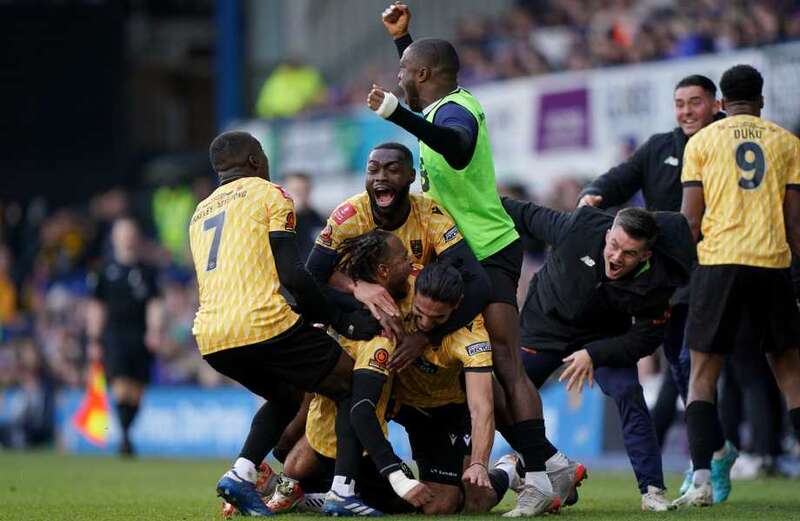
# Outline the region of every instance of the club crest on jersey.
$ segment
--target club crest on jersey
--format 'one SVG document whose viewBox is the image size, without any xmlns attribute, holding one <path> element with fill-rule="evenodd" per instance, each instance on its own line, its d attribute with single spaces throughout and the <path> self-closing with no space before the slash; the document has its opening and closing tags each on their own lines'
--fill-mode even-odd
<svg viewBox="0 0 800 521">
<path fill-rule="evenodd" d="M 466 346 L 466 350 L 469 356 L 474 356 L 480 353 L 487 352 L 491 352 L 491 346 L 489 342 L 485 341 L 476 343 Z"/>
<path fill-rule="evenodd" d="M 285 230 L 288 231 L 295 231 L 296 225 L 296 217 L 294 212 L 289 212 L 287 215 L 285 225 Z"/>
<path fill-rule="evenodd" d="M 579 259 L 584 263 L 584 264 L 590 267 L 594 267 L 596 263 L 595 262 L 591 257 L 587 255 Z"/>
<path fill-rule="evenodd" d="M 368 363 L 369 366 L 378 369 L 385 370 L 389 359 L 389 352 L 385 349 L 381 348 L 376 350 L 371 358 Z"/>
<path fill-rule="evenodd" d="M 421 240 L 417 239 L 411 239 L 410 242 L 410 247 L 413 254 L 417 259 L 421 258 L 423 251 L 423 245 Z"/>
<path fill-rule="evenodd" d="M 449 242 L 454 239 L 456 238 L 459 233 L 458 229 L 455 225 L 448 230 L 444 233 L 443 237 L 445 242 Z"/>
<path fill-rule="evenodd" d="M 671 166 L 678 166 L 679 164 L 679 159 L 673 156 L 669 156 L 665 159 L 664 163 Z"/>
<path fill-rule="evenodd" d="M 343 224 L 346 221 L 357 213 L 356 209 L 352 204 L 348 202 L 335 210 L 332 215 L 333 220 L 339 225 Z"/>
<path fill-rule="evenodd" d="M 329 223 L 321 232 L 318 239 L 320 243 L 326 246 L 330 247 L 332 244 L 332 228 Z"/>
</svg>

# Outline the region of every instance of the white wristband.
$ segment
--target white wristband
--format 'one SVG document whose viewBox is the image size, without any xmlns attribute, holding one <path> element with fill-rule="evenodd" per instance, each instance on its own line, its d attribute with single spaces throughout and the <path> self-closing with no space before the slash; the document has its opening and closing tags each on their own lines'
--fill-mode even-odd
<svg viewBox="0 0 800 521">
<path fill-rule="evenodd" d="M 391 92 L 384 92 L 384 98 L 381 104 L 375 111 L 378 115 L 385 119 L 392 115 L 396 109 L 399 104 L 397 97 Z"/>
<path fill-rule="evenodd" d="M 408 478 L 403 472 L 402 470 L 397 470 L 390 473 L 388 477 L 390 484 L 397 495 L 402 498 L 407 494 L 415 487 L 421 483 L 417 480 Z"/>
</svg>

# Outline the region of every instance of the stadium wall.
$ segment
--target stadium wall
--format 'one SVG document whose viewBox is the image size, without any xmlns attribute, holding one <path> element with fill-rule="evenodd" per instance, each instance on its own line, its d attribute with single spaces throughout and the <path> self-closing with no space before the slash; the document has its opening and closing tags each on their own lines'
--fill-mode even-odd
<svg viewBox="0 0 800 521">
<path fill-rule="evenodd" d="M 249 430 L 251 420 L 261 402 L 256 396 L 238 387 L 229 387 L 212 389 L 191 387 L 150 387 L 145 394 L 140 414 L 132 429 L 132 441 L 141 455 L 163 457 L 233 457 L 238 453 Z M 599 456 L 603 446 L 603 397 L 598 389 L 588 390 L 581 395 L 567 394 L 559 384 L 545 388 L 543 395 L 545 419 L 551 441 L 571 455 L 578 457 Z M 61 391 L 57 397 L 55 420 L 57 444 L 64 451 L 77 454 L 114 454 L 118 445 L 120 433 L 113 406 L 105 446 L 91 444 L 75 427 L 72 420 L 78 410 L 83 394 L 80 390 Z M 0 392 L 0 423 L 12 420 L 21 396 L 21 391 Z M 403 428 L 391 423 L 389 438 L 401 459 L 410 460 L 412 455 Z M 493 454 L 494 459 L 510 451 L 505 441 L 497 434 Z"/>
</svg>

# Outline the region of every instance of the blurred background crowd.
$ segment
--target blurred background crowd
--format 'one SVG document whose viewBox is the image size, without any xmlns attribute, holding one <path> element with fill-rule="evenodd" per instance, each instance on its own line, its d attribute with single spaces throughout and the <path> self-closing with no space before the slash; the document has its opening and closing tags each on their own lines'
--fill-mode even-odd
<svg viewBox="0 0 800 521">
<path fill-rule="evenodd" d="M 460 79 L 464 86 L 560 71 L 575 71 L 593 68 L 667 60 L 754 47 L 800 39 L 800 4 L 793 0 L 520 0 L 504 13 L 464 17 L 456 23 L 454 42 L 459 50 L 462 68 Z M 396 84 L 395 69 L 383 63 L 367 63 L 354 78 L 326 85 L 322 75 L 311 66 L 290 60 L 276 67 L 265 84 L 264 93 L 275 89 L 276 81 L 292 75 L 295 81 L 305 87 L 294 91 L 296 96 L 305 98 L 298 111 L 334 108 L 364 101 L 366 94 L 364 86 L 374 82 L 389 88 Z M 256 110 L 263 117 L 294 115 L 284 108 L 271 107 L 266 96 L 259 99 Z"/>
</svg>

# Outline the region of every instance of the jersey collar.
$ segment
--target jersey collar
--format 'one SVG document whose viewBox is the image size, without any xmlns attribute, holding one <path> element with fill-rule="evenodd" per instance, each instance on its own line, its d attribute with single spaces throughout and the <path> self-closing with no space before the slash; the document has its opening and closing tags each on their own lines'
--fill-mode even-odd
<svg viewBox="0 0 800 521">
<path fill-rule="evenodd" d="M 462 89 L 459 85 L 456 88 L 445 96 L 436 100 L 427 106 L 422 110 L 423 117 L 427 117 L 428 114 L 445 98 Z"/>
</svg>

